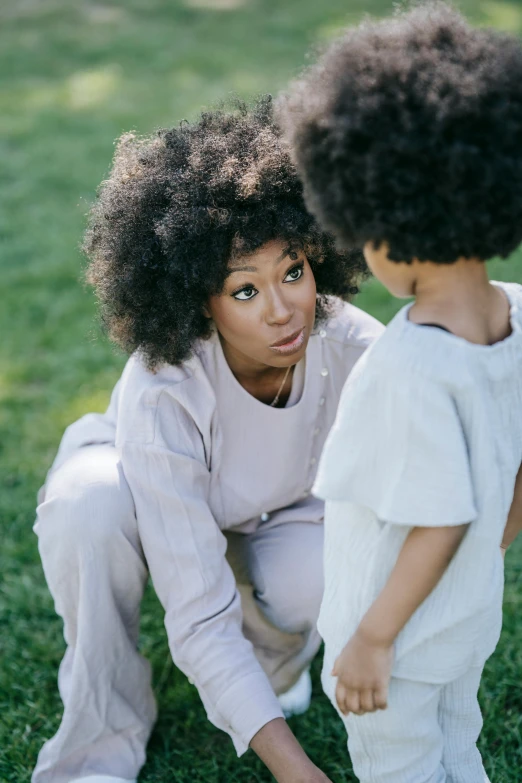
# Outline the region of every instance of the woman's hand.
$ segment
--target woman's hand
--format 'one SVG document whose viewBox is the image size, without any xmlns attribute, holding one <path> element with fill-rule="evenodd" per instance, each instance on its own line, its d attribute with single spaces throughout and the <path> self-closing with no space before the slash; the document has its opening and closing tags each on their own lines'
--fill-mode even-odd
<svg viewBox="0 0 522 783">
<path fill-rule="evenodd" d="M 250 746 L 271 771 L 278 783 L 331 783 L 329 779 L 308 757 L 300 745 L 283 718 L 277 718 L 266 724 L 251 740 Z"/>
<path fill-rule="evenodd" d="M 313 770 L 310 777 L 303 779 L 302 783 L 332 783 L 330 779 L 319 768 L 315 767 L 315 770 Z"/>
<path fill-rule="evenodd" d="M 392 669 L 394 653 L 393 645 L 379 643 L 365 639 L 363 634 L 359 629 L 350 640 L 336 660 L 331 674 L 338 678 L 336 689 L 336 700 L 340 711 L 344 714 L 353 713 L 359 715 L 387 707 L 388 688 Z"/>
</svg>

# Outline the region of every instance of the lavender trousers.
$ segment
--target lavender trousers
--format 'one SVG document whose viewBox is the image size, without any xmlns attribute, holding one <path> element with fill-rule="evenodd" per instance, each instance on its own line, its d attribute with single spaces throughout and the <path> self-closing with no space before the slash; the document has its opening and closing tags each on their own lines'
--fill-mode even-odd
<svg viewBox="0 0 522 783">
<path fill-rule="evenodd" d="M 146 745 L 156 717 L 150 665 L 138 652 L 140 605 L 148 573 L 139 538 L 133 501 L 115 448 L 108 444 L 81 448 L 48 478 L 44 500 L 38 508 L 35 528 L 46 579 L 58 614 L 62 617 L 67 648 L 59 670 L 58 685 L 64 708 L 61 724 L 55 736 L 42 746 L 31 783 L 68 783 L 92 776 L 108 776 L 120 781 L 135 781 L 145 760 Z M 235 574 L 242 601 L 244 635 L 252 642 L 257 656 L 276 693 L 282 693 L 292 685 L 314 657 L 321 642 L 315 626 L 323 592 L 322 554 L 323 526 L 315 523 L 289 523 L 246 535 L 228 534 L 227 556 Z"/>
</svg>

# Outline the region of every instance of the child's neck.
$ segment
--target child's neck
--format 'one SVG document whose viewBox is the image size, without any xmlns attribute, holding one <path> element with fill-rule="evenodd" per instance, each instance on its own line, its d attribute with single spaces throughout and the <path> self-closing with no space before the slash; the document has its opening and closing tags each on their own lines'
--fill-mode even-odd
<svg viewBox="0 0 522 783">
<path fill-rule="evenodd" d="M 459 259 L 455 263 L 446 265 L 426 262 L 414 262 L 417 266 L 414 289 L 415 301 L 409 312 L 409 318 L 412 322 L 420 324 L 438 324 L 458 336 L 472 343 L 490 345 L 505 339 L 510 333 L 509 303 L 503 291 L 489 282 L 486 266 L 483 262 L 473 259 Z"/>
</svg>

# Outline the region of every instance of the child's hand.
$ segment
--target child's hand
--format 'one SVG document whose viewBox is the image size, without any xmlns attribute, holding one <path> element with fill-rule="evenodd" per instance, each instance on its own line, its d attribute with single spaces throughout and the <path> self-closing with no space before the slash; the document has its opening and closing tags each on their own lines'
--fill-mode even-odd
<svg viewBox="0 0 522 783">
<path fill-rule="evenodd" d="M 349 641 L 335 662 L 331 675 L 339 677 L 336 687 L 336 701 L 341 712 L 346 715 L 351 712 L 358 715 L 386 708 L 389 682 L 390 680 L 394 654 L 393 645 L 376 644 L 364 639 L 359 630 Z"/>
</svg>

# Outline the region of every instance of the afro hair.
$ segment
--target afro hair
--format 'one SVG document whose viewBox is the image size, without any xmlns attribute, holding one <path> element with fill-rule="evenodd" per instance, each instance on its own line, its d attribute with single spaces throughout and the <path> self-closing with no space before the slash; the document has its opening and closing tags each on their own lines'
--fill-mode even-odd
<svg viewBox="0 0 522 783">
<path fill-rule="evenodd" d="M 364 22 L 343 34 L 278 100 L 277 115 L 302 179 L 307 206 L 325 229 L 333 232 L 342 246 L 388 243 L 391 260 L 410 262 L 414 258 L 449 264 L 461 257 L 485 260 L 497 255 L 507 257 L 522 241 L 522 48 L 517 38 L 489 29 L 475 29 L 455 10 L 444 2 L 426 2 L 399 11 L 390 19 Z"/>
<path fill-rule="evenodd" d="M 128 133 L 119 140 L 109 178 L 101 184 L 82 247 L 89 260 L 87 280 L 94 285 L 101 308 L 102 320 L 111 338 L 128 353 L 138 350 L 151 370 L 161 363 L 178 364 L 190 357 L 197 339 L 209 337 L 212 327 L 204 312 L 209 296 L 222 292 L 229 260 L 254 251 L 273 239 L 298 243 L 305 251 L 317 281 L 317 318 L 325 317 L 333 306 L 329 294 L 348 299 L 357 292 L 357 281 L 366 269 L 361 250 L 338 250 L 331 235 L 322 231 L 305 207 L 301 183 L 274 121 L 271 96 L 263 96 L 250 106 L 236 99 L 231 106 L 203 113 L 195 123 L 184 123 L 142 139 Z"/>
</svg>

